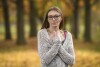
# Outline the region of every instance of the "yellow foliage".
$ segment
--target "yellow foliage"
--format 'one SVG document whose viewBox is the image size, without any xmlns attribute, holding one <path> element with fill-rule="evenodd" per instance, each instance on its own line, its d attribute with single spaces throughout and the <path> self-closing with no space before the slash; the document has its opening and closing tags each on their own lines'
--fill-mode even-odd
<svg viewBox="0 0 100 67">
<path fill-rule="evenodd" d="M 5 53 L 0 53 L 0 67 L 40 67 L 40 61 L 37 51 L 31 50 L 26 50 L 24 51 L 11 52 Z M 76 62 L 74 66 L 75 67 L 99 67 L 100 66 L 99 62 L 100 64 L 100 53 L 97 53 L 86 51 L 75 50 L 75 53 L 76 57 L 75 55 L 76 59 L 75 58 Z"/>
</svg>

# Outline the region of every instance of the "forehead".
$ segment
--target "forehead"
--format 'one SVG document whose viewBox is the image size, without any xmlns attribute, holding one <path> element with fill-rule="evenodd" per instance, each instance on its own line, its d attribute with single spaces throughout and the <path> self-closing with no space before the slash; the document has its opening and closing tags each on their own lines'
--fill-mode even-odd
<svg viewBox="0 0 100 67">
<path fill-rule="evenodd" d="M 59 15 L 60 13 L 54 10 L 52 10 L 48 12 L 48 15 Z"/>
</svg>

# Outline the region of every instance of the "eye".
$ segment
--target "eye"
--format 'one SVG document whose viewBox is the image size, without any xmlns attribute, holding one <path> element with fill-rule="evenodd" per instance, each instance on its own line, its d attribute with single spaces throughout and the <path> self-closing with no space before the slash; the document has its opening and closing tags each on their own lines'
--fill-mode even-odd
<svg viewBox="0 0 100 67">
<path fill-rule="evenodd" d="M 53 17 L 57 18 L 61 16 L 60 15 L 56 15 Z"/>
<path fill-rule="evenodd" d="M 60 16 L 58 15 L 53 16 L 56 18 L 57 18 Z"/>
<path fill-rule="evenodd" d="M 48 18 L 52 18 L 54 16 L 48 16 Z"/>
</svg>

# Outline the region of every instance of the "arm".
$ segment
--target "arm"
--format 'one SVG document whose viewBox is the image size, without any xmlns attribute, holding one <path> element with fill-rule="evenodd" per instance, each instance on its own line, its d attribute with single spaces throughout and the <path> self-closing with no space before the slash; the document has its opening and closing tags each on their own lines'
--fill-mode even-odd
<svg viewBox="0 0 100 67">
<path fill-rule="evenodd" d="M 65 47 L 61 46 L 61 47 L 58 54 L 59 54 L 59 55 L 63 61 L 71 66 L 75 63 L 75 59 L 74 52 L 73 44 L 72 35 L 69 33 L 68 32 L 69 36 L 68 34 L 69 40 L 67 44 L 68 46 L 69 47 Z M 65 49 L 66 48 L 69 50 L 67 52 Z"/>
<path fill-rule="evenodd" d="M 59 41 L 58 43 L 53 45 L 51 48 L 52 49 L 48 49 L 49 42 L 48 41 L 46 38 L 46 36 L 41 32 L 43 31 L 40 32 L 39 30 L 38 35 L 38 50 L 40 57 L 41 61 L 43 64 L 47 64 L 47 65 L 51 62 L 58 52 L 58 49 L 60 48 Z M 41 33 L 42 33 L 42 34 L 41 35 Z"/>
</svg>

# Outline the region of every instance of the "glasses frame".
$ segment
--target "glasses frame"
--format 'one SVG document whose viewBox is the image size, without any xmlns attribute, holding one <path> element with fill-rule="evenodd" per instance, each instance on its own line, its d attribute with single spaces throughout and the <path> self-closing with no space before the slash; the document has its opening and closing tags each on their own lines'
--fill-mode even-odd
<svg viewBox="0 0 100 67">
<path fill-rule="evenodd" d="M 48 17 L 49 20 L 53 20 L 53 18 L 56 20 L 60 19 L 58 18 L 62 16 L 60 15 L 53 15 L 55 16 L 51 15 L 49 16 Z"/>
</svg>

